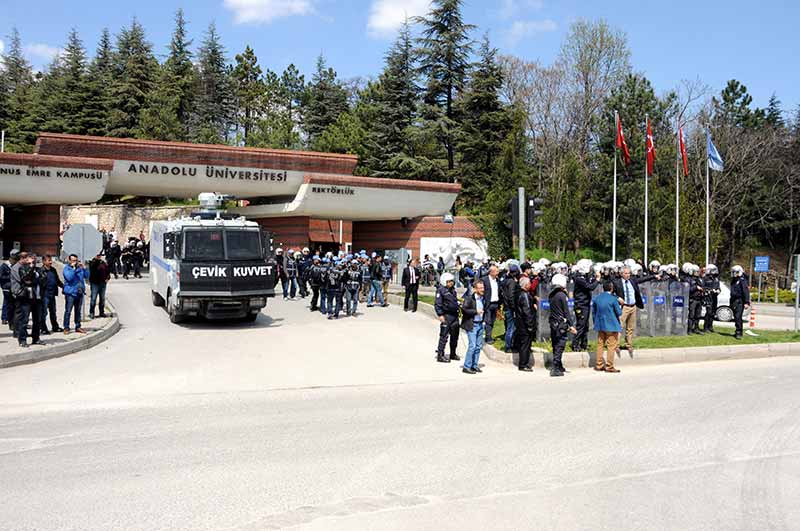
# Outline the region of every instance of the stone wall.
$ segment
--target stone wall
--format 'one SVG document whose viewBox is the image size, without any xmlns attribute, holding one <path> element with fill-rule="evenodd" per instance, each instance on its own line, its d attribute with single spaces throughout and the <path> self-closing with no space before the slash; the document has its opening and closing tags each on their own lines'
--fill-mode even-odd
<svg viewBox="0 0 800 531">
<path fill-rule="evenodd" d="M 141 231 L 148 238 L 150 220 L 165 220 L 169 218 L 177 218 L 191 213 L 196 207 L 131 207 L 123 205 L 77 205 L 77 206 L 61 206 L 61 219 L 62 227 L 66 224 L 88 223 L 87 216 L 97 216 L 97 228 L 115 232 L 119 241 L 125 241 L 129 237 L 138 237 Z"/>
</svg>

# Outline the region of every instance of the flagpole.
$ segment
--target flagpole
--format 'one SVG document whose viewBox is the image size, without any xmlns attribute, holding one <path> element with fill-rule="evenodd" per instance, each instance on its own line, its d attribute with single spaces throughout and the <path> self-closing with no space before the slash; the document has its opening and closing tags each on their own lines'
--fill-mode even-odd
<svg viewBox="0 0 800 531">
<path fill-rule="evenodd" d="M 617 153 L 616 140 L 614 146 L 614 167 L 613 190 L 613 207 L 612 240 L 612 261 L 616 261 L 616 249 L 617 227 Z M 614 113 L 615 119 L 615 130 L 614 134 L 618 135 L 619 128 L 618 113 L 615 109 Z"/>
<path fill-rule="evenodd" d="M 707 139 L 706 176 L 706 224 L 705 261 L 706 266 L 709 262 L 710 236 L 710 196 L 709 153 L 709 142 L 708 140 L 709 134 L 707 130 Z"/>
<path fill-rule="evenodd" d="M 645 198 L 644 221 L 644 240 L 643 263 L 648 264 L 648 203 L 649 199 L 648 192 L 648 173 L 647 150 L 647 144 L 648 140 L 647 135 L 647 126 L 649 122 L 648 116 L 646 113 L 645 143 L 646 141 L 645 174 Z"/>
<path fill-rule="evenodd" d="M 680 145 L 681 138 L 680 137 L 680 132 L 679 117 L 676 117 L 676 190 L 675 223 L 675 264 L 680 264 L 679 255 L 679 234 L 680 230 L 679 225 L 679 198 L 680 200 L 679 191 L 680 182 L 679 175 L 680 158 L 682 155 Z"/>
</svg>

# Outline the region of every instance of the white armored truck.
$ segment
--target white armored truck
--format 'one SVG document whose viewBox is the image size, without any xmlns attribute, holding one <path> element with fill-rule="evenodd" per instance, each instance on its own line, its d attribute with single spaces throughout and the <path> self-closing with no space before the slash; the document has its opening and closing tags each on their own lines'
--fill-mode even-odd
<svg viewBox="0 0 800 531">
<path fill-rule="evenodd" d="M 270 233 L 263 231 L 257 223 L 227 214 L 221 208 L 226 197 L 211 193 L 204 193 L 199 196 L 200 210 L 187 217 L 171 220 L 150 222 L 150 272 L 152 301 L 155 306 L 165 306 L 171 322 L 178 323 L 186 316 L 201 316 L 211 319 L 240 318 L 254 322 L 261 309 L 266 306 L 268 298 L 273 297 L 277 272 L 272 254 Z"/>
</svg>

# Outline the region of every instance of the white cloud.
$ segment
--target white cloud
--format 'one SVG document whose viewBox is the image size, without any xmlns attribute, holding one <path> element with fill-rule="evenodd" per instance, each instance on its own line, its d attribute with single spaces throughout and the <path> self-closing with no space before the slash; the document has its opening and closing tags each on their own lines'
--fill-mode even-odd
<svg viewBox="0 0 800 531">
<path fill-rule="evenodd" d="M 234 12 L 234 22 L 238 24 L 249 23 L 268 23 L 276 19 L 286 17 L 298 15 L 307 15 L 314 12 L 313 0 L 224 0 L 224 6 Z"/>
<path fill-rule="evenodd" d="M 522 20 L 515 21 L 507 32 L 507 37 L 510 46 L 513 46 L 521 40 L 525 38 L 537 36 L 544 33 L 555 31 L 557 27 L 556 23 L 550 19 L 543 19 L 541 20 L 530 20 L 526 21 Z"/>
<path fill-rule="evenodd" d="M 544 5 L 543 0 L 503 0 L 500 3 L 499 14 L 501 18 L 508 19 L 526 15 L 526 11 L 534 10 L 538 11 L 542 9 Z"/>
<path fill-rule="evenodd" d="M 24 50 L 27 55 L 33 59 L 39 59 L 33 62 L 50 62 L 63 52 L 63 49 L 42 43 L 32 43 L 24 47 Z"/>
<path fill-rule="evenodd" d="M 374 37 L 385 37 L 392 36 L 401 26 L 406 20 L 416 16 L 422 16 L 428 13 L 430 6 L 430 0 L 373 0 L 370 10 L 367 26 L 370 35 Z"/>
</svg>

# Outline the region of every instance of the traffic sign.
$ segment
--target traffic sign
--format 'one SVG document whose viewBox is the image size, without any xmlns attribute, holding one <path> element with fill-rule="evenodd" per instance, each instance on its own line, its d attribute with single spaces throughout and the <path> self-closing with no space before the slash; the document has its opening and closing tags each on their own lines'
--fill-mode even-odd
<svg viewBox="0 0 800 531">
<path fill-rule="evenodd" d="M 73 224 L 64 232 L 61 256 L 62 261 L 66 261 L 67 257 L 71 254 L 77 255 L 79 260 L 83 262 L 87 262 L 101 252 L 103 247 L 102 235 L 92 224 Z"/>
<path fill-rule="evenodd" d="M 770 257 L 768 256 L 755 256 L 755 266 L 754 270 L 758 273 L 764 273 L 769 271 Z"/>
</svg>

